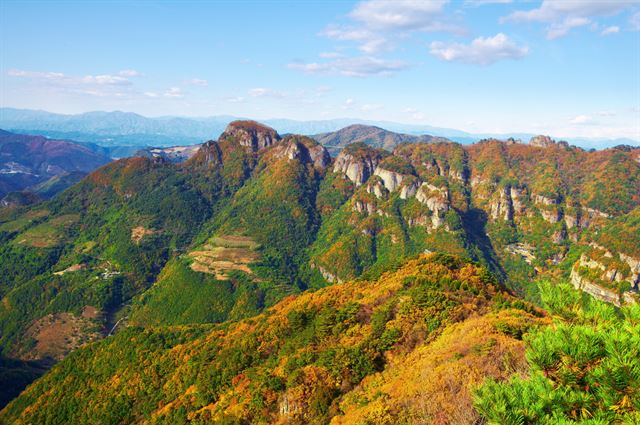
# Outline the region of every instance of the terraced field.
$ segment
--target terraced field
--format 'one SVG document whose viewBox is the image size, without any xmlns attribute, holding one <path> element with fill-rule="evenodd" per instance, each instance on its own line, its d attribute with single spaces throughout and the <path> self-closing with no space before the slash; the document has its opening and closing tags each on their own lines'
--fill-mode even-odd
<svg viewBox="0 0 640 425">
<path fill-rule="evenodd" d="M 75 214 L 65 214 L 47 221 L 28 230 L 17 239 L 17 243 L 37 248 L 47 248 L 55 246 L 62 242 L 66 231 L 70 226 L 79 221 L 79 215 Z"/>
<path fill-rule="evenodd" d="M 192 251 L 189 255 L 193 260 L 191 267 L 194 271 L 211 274 L 215 275 L 216 279 L 221 280 L 228 280 L 230 271 L 236 270 L 244 272 L 248 274 L 254 274 L 248 265 L 259 260 L 260 255 L 257 251 L 260 245 L 251 238 L 246 236 L 228 235 L 219 236 L 213 237 L 200 249 Z"/>
</svg>

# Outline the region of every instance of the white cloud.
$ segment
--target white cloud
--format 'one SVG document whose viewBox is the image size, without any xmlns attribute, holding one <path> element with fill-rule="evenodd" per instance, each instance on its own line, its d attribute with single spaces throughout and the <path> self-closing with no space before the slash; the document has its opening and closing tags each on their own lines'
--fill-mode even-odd
<svg viewBox="0 0 640 425">
<path fill-rule="evenodd" d="M 569 124 L 579 125 L 593 124 L 593 119 L 591 116 L 587 115 L 579 115 L 569 120 Z"/>
<path fill-rule="evenodd" d="M 556 0 L 544 0 L 540 6 L 536 9 L 516 11 L 501 20 L 512 22 L 538 22 L 550 24 L 547 28 L 547 38 L 551 39 L 560 37 L 567 34 L 571 29 L 588 24 L 593 17 L 610 16 L 617 14 L 630 7 L 637 4 L 637 0 L 572 0 L 568 1 Z"/>
<path fill-rule="evenodd" d="M 383 108 L 385 106 L 381 104 L 363 104 L 360 109 L 365 112 L 379 110 Z"/>
<path fill-rule="evenodd" d="M 228 102 L 233 103 L 240 103 L 245 101 L 245 98 L 241 96 L 236 96 L 234 97 L 227 97 L 224 99 Z"/>
<path fill-rule="evenodd" d="M 615 116 L 618 114 L 614 111 L 601 111 L 597 113 L 597 114 L 602 117 L 610 117 Z"/>
<path fill-rule="evenodd" d="M 283 98 L 287 95 L 284 93 L 267 88 L 254 88 L 249 90 L 248 91 L 248 95 L 255 98 L 262 97 Z"/>
<path fill-rule="evenodd" d="M 357 24 L 349 26 L 329 25 L 320 35 L 336 40 L 356 42 L 359 50 L 368 55 L 394 50 L 397 40 L 404 38 L 416 31 L 431 32 L 450 32 L 462 35 L 465 31 L 461 26 L 451 22 L 443 13 L 444 7 L 450 0 L 368 0 L 359 2 L 350 13 L 349 17 Z"/>
<path fill-rule="evenodd" d="M 630 17 L 629 21 L 631 25 L 632 29 L 637 30 L 635 31 L 640 31 L 640 11 L 635 13 Z"/>
<path fill-rule="evenodd" d="M 426 115 L 422 112 L 414 108 L 410 107 L 406 108 L 405 108 L 404 112 L 408 114 L 411 120 L 420 121 L 422 121 L 426 119 Z"/>
<path fill-rule="evenodd" d="M 46 89 L 58 92 L 62 92 L 100 97 L 110 97 L 121 98 L 134 95 L 133 84 L 127 77 L 120 75 L 112 75 L 108 74 L 77 76 L 68 75 L 58 72 L 49 72 L 31 71 L 12 69 L 7 72 L 8 76 L 25 79 L 31 84 L 35 85 L 40 89 Z"/>
<path fill-rule="evenodd" d="M 193 78 L 187 82 L 187 83 L 191 85 L 204 87 L 208 86 L 208 81 L 204 79 L 194 78 Z"/>
<path fill-rule="evenodd" d="M 373 28 L 392 30 L 439 30 L 443 25 L 434 19 L 441 13 L 448 0 L 397 0 L 393 1 L 385 0 L 370 0 L 360 2 L 350 14 L 352 18 L 363 23 L 367 26 Z"/>
<path fill-rule="evenodd" d="M 131 81 L 126 78 L 121 76 L 108 75 L 97 75 L 96 76 L 88 75 L 82 78 L 82 82 L 87 84 L 108 85 L 132 85 Z"/>
<path fill-rule="evenodd" d="M 143 92 L 144 96 L 152 98 L 156 98 L 160 96 L 161 95 L 155 92 Z"/>
<path fill-rule="evenodd" d="M 331 39 L 342 41 L 353 41 L 359 43 L 359 49 L 364 52 L 370 54 L 380 52 L 386 50 L 391 50 L 392 47 L 389 41 L 385 37 L 380 34 L 370 30 L 362 28 L 343 27 L 334 25 L 330 25 L 323 31 L 319 34 Z"/>
<path fill-rule="evenodd" d="M 465 5 L 470 6 L 476 7 L 491 4 L 507 4 L 512 3 L 513 0 L 465 0 L 464 3 Z"/>
<path fill-rule="evenodd" d="M 571 29 L 590 24 L 592 21 L 586 18 L 576 17 L 568 17 L 561 22 L 555 23 L 550 25 L 547 29 L 547 33 L 546 35 L 547 39 L 551 40 L 565 36 Z"/>
<path fill-rule="evenodd" d="M 126 69 L 128 70 L 122 70 L 117 74 L 123 77 L 138 77 L 142 76 L 142 74 L 135 70 L 131 69 Z"/>
<path fill-rule="evenodd" d="M 601 33 L 601 35 L 609 35 L 619 33 L 620 29 L 618 26 L 612 26 L 605 28 Z"/>
<path fill-rule="evenodd" d="M 519 46 L 502 33 L 499 33 L 492 37 L 479 37 L 475 39 L 469 44 L 454 43 L 432 42 L 430 45 L 430 53 L 439 58 L 446 61 L 452 61 L 482 65 L 488 65 L 504 59 L 519 59 L 527 55 L 529 51 L 528 47 Z"/>
<path fill-rule="evenodd" d="M 46 72 L 28 71 L 22 70 L 12 69 L 7 72 L 8 76 L 26 78 L 37 80 L 54 80 L 61 81 L 68 78 L 63 73 L 53 72 Z"/>
<path fill-rule="evenodd" d="M 353 106 L 355 102 L 353 98 L 347 98 L 344 103 L 343 105 L 343 109 L 347 109 Z"/>
<path fill-rule="evenodd" d="M 342 58 L 338 58 L 332 61 L 319 63 L 315 62 L 310 63 L 298 62 L 288 64 L 288 68 L 298 70 L 310 74 L 329 74 L 353 77 L 382 76 L 390 75 L 400 70 L 407 68 L 407 64 L 401 61 L 391 60 L 387 60 L 371 56 L 357 56 L 359 57 Z"/>
<path fill-rule="evenodd" d="M 180 98 L 184 97 L 184 93 L 182 91 L 179 87 L 172 87 L 163 93 L 163 97 L 170 98 Z"/>
</svg>

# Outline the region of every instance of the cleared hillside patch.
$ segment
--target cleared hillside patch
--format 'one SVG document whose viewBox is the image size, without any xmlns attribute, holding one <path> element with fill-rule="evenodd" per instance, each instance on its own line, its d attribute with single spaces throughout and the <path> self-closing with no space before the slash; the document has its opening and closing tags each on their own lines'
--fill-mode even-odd
<svg viewBox="0 0 640 425">
<path fill-rule="evenodd" d="M 204 273 L 212 274 L 219 280 L 229 280 L 229 272 L 236 270 L 250 274 L 254 274 L 248 265 L 259 260 L 260 255 L 256 250 L 261 246 L 251 238 L 246 236 L 230 235 L 213 236 L 202 248 L 189 252 L 189 257 L 193 259 L 191 266 L 192 270 Z"/>
</svg>

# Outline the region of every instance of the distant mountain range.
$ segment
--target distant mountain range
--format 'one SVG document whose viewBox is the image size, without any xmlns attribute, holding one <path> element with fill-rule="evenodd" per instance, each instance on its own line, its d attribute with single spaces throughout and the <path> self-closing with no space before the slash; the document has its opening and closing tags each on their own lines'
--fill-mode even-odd
<svg viewBox="0 0 640 425">
<path fill-rule="evenodd" d="M 354 124 L 333 132 L 317 134 L 311 137 L 324 146 L 333 154 L 338 152 L 348 145 L 354 143 L 364 143 L 370 146 L 390 150 L 402 143 L 433 142 L 438 141 L 442 142 L 451 141 L 446 138 L 427 135 L 414 135 L 392 132 L 379 127 L 359 124 Z"/>
<path fill-rule="evenodd" d="M 73 115 L 56 114 L 44 111 L 4 108 L 0 108 L 0 128 L 16 132 L 95 143 L 107 147 L 130 147 L 191 145 L 218 138 L 230 121 L 243 117 L 224 116 L 200 117 L 179 117 L 171 116 L 150 118 L 135 113 L 118 111 L 110 112 L 90 112 Z M 528 140 L 534 134 L 522 133 L 500 134 L 473 134 L 455 129 L 421 125 L 415 125 L 383 121 L 372 121 L 353 118 L 307 121 L 300 121 L 285 119 L 270 119 L 262 121 L 284 134 L 290 133 L 310 135 L 317 135 L 336 131 L 354 124 L 370 125 L 380 127 L 390 131 L 414 136 L 428 134 L 439 137 L 444 137 L 460 143 L 472 143 L 490 137 Z M 624 138 L 614 139 L 568 138 L 567 142 L 586 148 L 604 148 L 623 144 L 640 145 L 640 141 Z M 118 156 L 131 155 L 136 149 L 123 149 Z"/>
<path fill-rule="evenodd" d="M 27 189 L 46 198 L 51 196 L 80 180 L 88 173 L 111 161 L 110 157 L 105 154 L 100 147 L 93 145 L 86 145 L 64 140 L 54 140 L 39 136 L 16 134 L 0 130 L 0 198 L 11 192 L 23 191 Z"/>
</svg>

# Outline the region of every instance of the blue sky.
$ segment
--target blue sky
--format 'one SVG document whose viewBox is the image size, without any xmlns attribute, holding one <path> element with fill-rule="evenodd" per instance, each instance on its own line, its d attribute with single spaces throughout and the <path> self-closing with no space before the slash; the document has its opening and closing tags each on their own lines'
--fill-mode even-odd
<svg viewBox="0 0 640 425">
<path fill-rule="evenodd" d="M 462 0 L 456 1 L 333 1 L 221 2 L 15 1 L 0 1 L 0 105 L 72 113 L 94 110 L 125 110 L 150 116 L 171 115 L 195 116 L 232 115 L 259 118 L 324 119 L 350 117 L 449 127 L 474 132 L 528 132 L 570 137 L 630 137 L 640 141 L 640 1 L 561 0 L 557 1 Z"/>
</svg>

